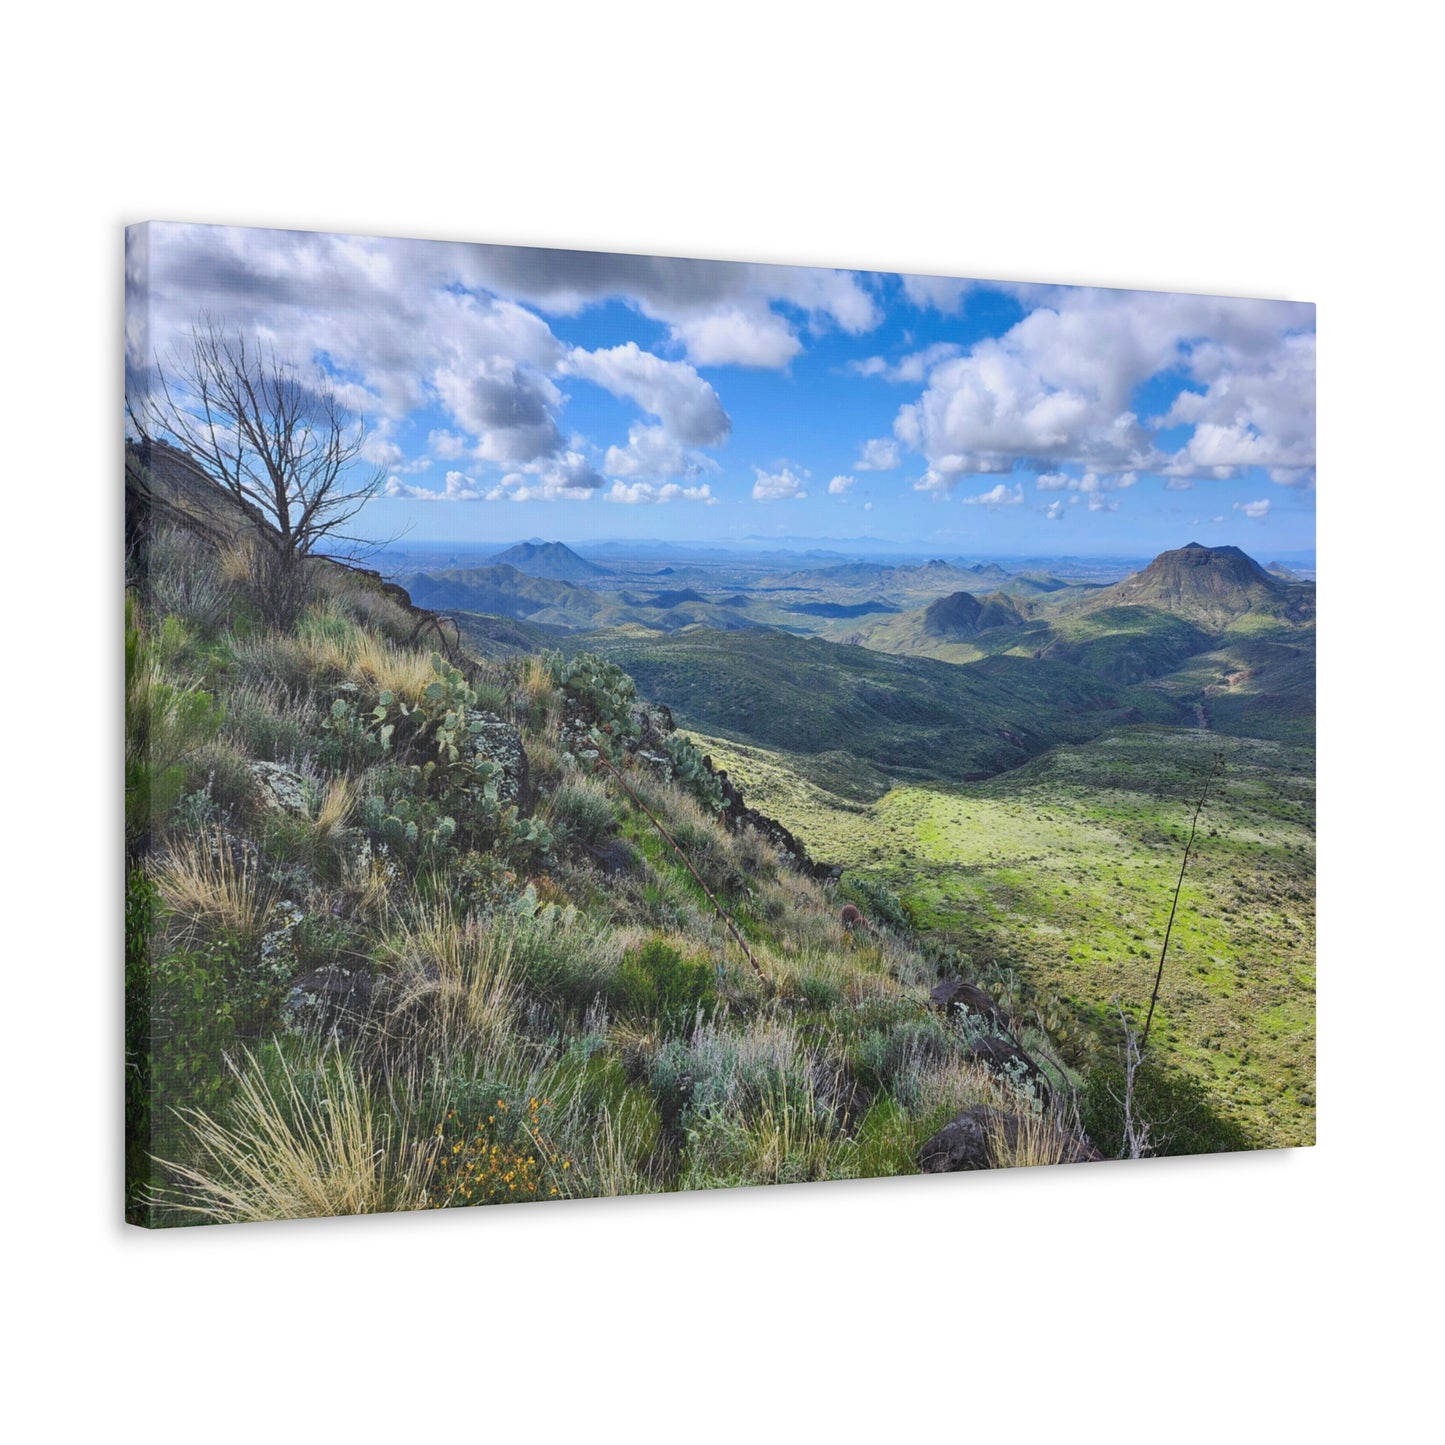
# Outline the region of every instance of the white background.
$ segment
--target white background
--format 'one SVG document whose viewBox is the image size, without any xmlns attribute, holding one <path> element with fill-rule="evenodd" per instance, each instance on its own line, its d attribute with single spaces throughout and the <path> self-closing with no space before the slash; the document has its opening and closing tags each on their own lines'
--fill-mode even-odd
<svg viewBox="0 0 1445 1445">
<path fill-rule="evenodd" d="M 1440 634 L 1424 588 L 1439 548 L 1439 80 L 1419 7 L 1239 4 L 938 6 L 628 5 L 316 9 L 261 2 L 240 6 L 133 4 L 94 14 L 29 7 L 7 26 L 5 281 L 7 690 L 4 1165 L 8 1402 L 22 1439 L 865 1438 L 1006 1431 L 1028 1437 L 1198 1439 L 1417 1438 L 1436 1328 L 1439 1207 L 1426 1182 L 1438 1135 L 1438 707 L 1428 705 Z M 121 225 L 144 218 L 245 223 L 1284 297 L 1318 302 L 1321 586 L 1320 1145 L 1311 1151 L 1027 1174 L 877 1182 L 603 1204 L 148 1235 L 119 1226 L 119 372 Z"/>
</svg>

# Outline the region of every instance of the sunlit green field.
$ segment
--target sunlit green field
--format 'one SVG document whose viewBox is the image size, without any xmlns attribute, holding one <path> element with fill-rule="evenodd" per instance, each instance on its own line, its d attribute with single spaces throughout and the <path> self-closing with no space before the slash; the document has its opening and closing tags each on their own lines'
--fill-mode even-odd
<svg viewBox="0 0 1445 1445">
<path fill-rule="evenodd" d="M 1158 1056 L 1208 1080 L 1215 1096 L 1263 1145 L 1310 1144 L 1314 1135 L 1314 755 L 1311 749 L 1192 730 L 1129 727 L 1080 746 L 1062 746 L 1008 775 L 957 787 L 900 786 L 868 805 L 845 801 L 798 777 L 787 756 L 710 737 L 698 739 L 744 788 L 748 801 L 792 827 L 817 858 L 879 873 L 907 900 L 920 926 L 957 942 L 978 970 L 1011 969 L 1030 984 L 1056 993 L 1107 1040 L 1116 1001 L 1140 1011 L 1147 1007 L 1195 802 L 1218 751 L 1225 764 L 1204 811 L 1181 893 L 1151 1045 Z"/>
</svg>

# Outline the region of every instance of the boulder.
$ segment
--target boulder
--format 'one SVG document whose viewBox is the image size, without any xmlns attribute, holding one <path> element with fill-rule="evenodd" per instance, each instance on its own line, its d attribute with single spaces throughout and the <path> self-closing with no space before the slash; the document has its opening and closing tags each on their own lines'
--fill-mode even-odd
<svg viewBox="0 0 1445 1445">
<path fill-rule="evenodd" d="M 956 1007 L 985 1020 L 992 1027 L 1006 1031 L 1010 1023 L 1005 1013 L 988 993 L 977 985 L 962 978 L 956 977 L 945 980 L 934 988 L 929 996 L 931 1004 L 946 1014 Z"/>
<path fill-rule="evenodd" d="M 1047 1097 L 1047 1086 L 1037 1063 L 1013 1039 L 992 1035 L 978 1038 L 971 1043 L 965 1054 L 970 1061 L 982 1064 L 996 1074 L 1005 1075 L 1020 1084 L 1026 1082 Z"/>
<path fill-rule="evenodd" d="M 919 1169 L 925 1173 L 957 1172 L 997 1167 L 992 1136 L 1001 1130 L 1008 1138 L 1017 1134 L 1018 1117 L 981 1105 L 960 1113 L 921 1146 L 918 1157 Z"/>
<path fill-rule="evenodd" d="M 284 1011 L 288 1026 L 295 1032 L 351 1034 L 371 1010 L 374 990 L 371 974 L 367 969 L 331 965 L 310 972 L 295 980 L 285 1000 Z"/>
<path fill-rule="evenodd" d="M 976 1106 L 960 1113 L 920 1147 L 918 1158 L 919 1169 L 925 1173 L 957 1172 L 1000 1167 L 997 1145 L 1001 1141 L 1010 1149 L 1015 1144 L 1022 1121 L 1018 1115 L 986 1106 Z M 1059 1163 L 1098 1162 L 1103 1157 L 1086 1137 L 1071 1135 L 1065 1144 Z"/>
<path fill-rule="evenodd" d="M 280 763 L 256 760 L 249 763 L 248 768 L 258 784 L 261 796 L 266 806 L 274 810 L 297 816 L 308 816 L 316 793 L 315 785 L 296 770 Z"/>
<path fill-rule="evenodd" d="M 498 798 L 503 806 L 515 805 L 524 817 L 533 807 L 534 796 L 521 732 L 514 724 L 502 721 L 491 713 L 471 713 L 468 720 L 476 730 L 473 734 L 473 748 L 477 759 L 498 764 Z"/>
</svg>

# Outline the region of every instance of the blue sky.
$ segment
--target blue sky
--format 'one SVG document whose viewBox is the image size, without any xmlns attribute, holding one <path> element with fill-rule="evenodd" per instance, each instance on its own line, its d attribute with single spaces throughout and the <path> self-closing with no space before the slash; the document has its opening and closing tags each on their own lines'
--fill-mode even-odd
<svg viewBox="0 0 1445 1445">
<path fill-rule="evenodd" d="M 269 343 L 366 420 L 368 461 L 385 472 L 385 491 L 363 513 L 362 531 L 464 545 L 540 536 L 578 543 L 617 537 L 697 541 L 777 537 L 887 544 L 965 555 L 1144 555 L 1193 541 L 1237 544 L 1266 561 L 1315 546 L 1314 308 L 1310 304 L 901 276 L 875 273 L 154 223 L 127 232 L 127 369 L 136 379 L 183 347 L 188 329 L 202 313 Z"/>
</svg>

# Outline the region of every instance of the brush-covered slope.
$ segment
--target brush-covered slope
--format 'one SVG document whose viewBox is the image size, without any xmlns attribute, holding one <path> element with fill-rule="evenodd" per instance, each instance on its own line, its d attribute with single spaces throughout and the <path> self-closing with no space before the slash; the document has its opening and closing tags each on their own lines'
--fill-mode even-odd
<svg viewBox="0 0 1445 1445">
<path fill-rule="evenodd" d="M 964 966 L 945 950 L 924 951 L 895 895 L 861 875 L 824 890 L 812 872 L 793 867 L 764 830 L 724 817 L 722 784 L 662 711 L 639 702 L 630 678 L 596 658 L 439 656 L 415 645 L 416 617 L 374 580 L 314 560 L 304 571 L 310 592 L 294 627 L 276 631 L 198 532 L 154 534 L 133 556 L 127 591 L 127 1217 L 149 1225 L 259 1220 L 909 1173 L 928 1167 L 927 1143 L 963 1109 L 983 1110 L 984 1122 L 1043 1118 L 1022 1149 L 1015 1129 L 991 1128 L 976 1168 L 1089 1157 L 1069 1118 L 1040 1110 L 1031 1085 L 999 1064 L 1044 1041 L 1017 1022 L 951 1015 L 929 1003 L 941 972 Z"/>
<path fill-rule="evenodd" d="M 1019 626 L 1024 620 L 1014 603 L 1006 597 L 994 596 L 982 600 L 968 592 L 959 591 L 938 600 L 924 609 L 922 624 L 925 635 L 945 640 L 959 640 L 973 637 L 980 632 L 1000 627 Z"/>
<path fill-rule="evenodd" d="M 767 629 L 730 633 L 700 629 L 661 638 L 599 633 L 586 644 L 621 664 L 648 695 L 664 699 L 693 727 L 792 751 L 818 781 L 854 796 L 876 796 L 894 778 L 955 779 L 983 777 L 1013 767 L 1056 742 L 1089 738 L 1124 720 L 1171 722 L 1182 716 L 1179 704 L 1153 693 L 1110 687 L 1082 670 L 1061 663 L 1000 657 L 966 669 L 924 658 L 905 658 Z"/>
</svg>

